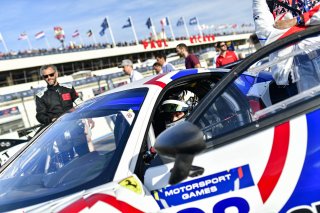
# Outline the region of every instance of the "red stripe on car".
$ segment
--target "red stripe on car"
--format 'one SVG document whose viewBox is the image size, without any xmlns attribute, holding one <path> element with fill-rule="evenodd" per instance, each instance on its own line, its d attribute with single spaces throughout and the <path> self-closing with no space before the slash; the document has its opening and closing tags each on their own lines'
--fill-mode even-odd
<svg viewBox="0 0 320 213">
<path fill-rule="evenodd" d="M 103 202 L 113 207 L 122 212 L 138 213 L 142 213 L 143 212 L 130 205 L 122 201 L 118 200 L 114 197 L 106 194 L 102 194 L 98 193 L 90 196 L 85 199 L 81 199 L 60 211 L 59 213 L 79 212 L 85 209 L 86 208 L 90 208 L 94 206 L 97 202 Z"/>
<path fill-rule="evenodd" d="M 289 144 L 290 127 L 289 122 L 287 122 L 275 127 L 274 132 L 274 136 L 273 143 L 270 155 L 266 166 L 262 176 L 258 183 L 258 187 L 264 204 L 267 201 L 274 189 L 278 182 L 283 170 L 287 156 Z"/>
<path fill-rule="evenodd" d="M 160 86 L 158 87 L 164 88 L 166 85 L 164 82 L 158 81 L 157 80 L 165 75 L 166 74 L 160 74 L 158 75 L 154 78 L 144 83 L 145 84 L 150 84 Z"/>
</svg>

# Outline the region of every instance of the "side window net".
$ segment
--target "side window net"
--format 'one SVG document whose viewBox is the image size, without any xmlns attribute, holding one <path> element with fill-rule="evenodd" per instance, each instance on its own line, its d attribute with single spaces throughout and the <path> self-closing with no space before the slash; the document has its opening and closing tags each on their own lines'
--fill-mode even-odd
<svg viewBox="0 0 320 213">
<path fill-rule="evenodd" d="M 223 134 L 225 134 L 235 129 L 243 126 L 251 122 L 251 109 L 245 95 L 234 85 L 224 92 L 221 96 L 217 98 L 215 102 L 208 107 L 204 114 L 200 116 L 197 120 L 195 124 L 200 127 L 203 131 L 205 135 L 205 139 L 209 140 Z"/>
</svg>

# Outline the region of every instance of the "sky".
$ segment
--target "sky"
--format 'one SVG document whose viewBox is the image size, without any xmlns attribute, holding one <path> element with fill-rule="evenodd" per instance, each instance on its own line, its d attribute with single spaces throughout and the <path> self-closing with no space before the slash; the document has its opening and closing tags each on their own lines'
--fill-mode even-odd
<svg viewBox="0 0 320 213">
<path fill-rule="evenodd" d="M 189 33 L 193 35 L 199 32 L 195 25 L 191 26 L 188 23 L 191 18 L 197 17 L 200 25 L 217 26 L 223 24 L 246 24 L 253 23 L 252 16 L 252 0 L 144 0 L 55 0 L 0 0 L 1 5 L 0 10 L 0 32 L 4 40 L 0 44 L 0 52 L 5 52 L 4 42 L 9 50 L 17 51 L 29 49 L 28 40 L 18 40 L 20 33 L 26 33 L 33 49 L 47 48 L 46 38 L 51 47 L 58 48 L 61 44 L 54 36 L 53 27 L 58 26 L 62 27 L 65 33 L 65 43 L 67 44 L 71 41 L 78 43 L 82 41 L 87 44 L 94 44 L 93 37 L 88 37 L 86 33 L 89 29 L 93 31 L 96 42 L 107 42 L 111 43 L 109 28 L 104 36 L 100 36 L 101 24 L 104 18 L 108 17 L 109 24 L 114 36 L 115 42 L 134 41 L 133 28 L 122 28 L 127 22 L 128 17 L 131 16 L 134 28 L 138 39 L 147 39 L 152 31 L 146 27 L 146 21 L 150 17 L 157 32 L 161 32 L 161 27 L 160 20 L 165 17 L 169 17 L 173 31 L 176 37 L 181 36 L 185 36 L 186 32 L 183 26 L 177 27 L 176 24 L 179 18 L 183 16 L 187 25 Z M 44 31 L 46 39 L 42 39 L 36 40 L 34 35 L 40 31 Z M 71 38 L 75 30 L 79 30 L 80 36 L 75 38 Z M 165 26 L 165 31 L 170 38 L 171 33 L 170 28 Z M 208 28 L 205 32 L 210 33 L 213 29 Z"/>
</svg>

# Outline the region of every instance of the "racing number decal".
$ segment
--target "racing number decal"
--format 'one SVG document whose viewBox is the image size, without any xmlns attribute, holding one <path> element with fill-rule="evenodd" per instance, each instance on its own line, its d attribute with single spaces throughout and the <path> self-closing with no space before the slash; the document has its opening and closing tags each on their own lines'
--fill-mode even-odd
<svg viewBox="0 0 320 213">
<path fill-rule="evenodd" d="M 241 213 L 248 213 L 250 209 L 248 202 L 244 199 L 240 197 L 231 197 L 233 198 L 228 198 L 220 201 L 213 206 L 212 212 L 217 213 L 225 213 L 226 211 L 229 207 L 233 207 L 237 208 L 238 212 Z M 188 208 L 177 212 L 180 213 L 206 213 L 200 209 L 196 208 Z"/>
</svg>

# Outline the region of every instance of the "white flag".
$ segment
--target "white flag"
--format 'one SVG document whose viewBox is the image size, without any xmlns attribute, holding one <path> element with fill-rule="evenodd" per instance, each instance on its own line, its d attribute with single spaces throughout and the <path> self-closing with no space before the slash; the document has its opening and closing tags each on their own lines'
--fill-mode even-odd
<svg viewBox="0 0 320 213">
<path fill-rule="evenodd" d="M 7 47 L 3 37 L 1 33 L 0 34 L 0 43 L 2 43 L 4 47 L 6 52 L 8 52 L 8 48 Z"/>
<path fill-rule="evenodd" d="M 18 38 L 18 40 L 27 40 L 28 38 L 27 34 L 25 33 L 21 33 Z"/>
</svg>

